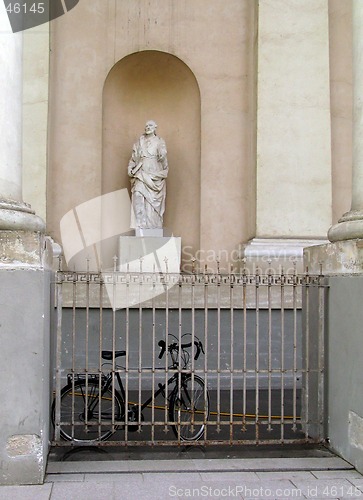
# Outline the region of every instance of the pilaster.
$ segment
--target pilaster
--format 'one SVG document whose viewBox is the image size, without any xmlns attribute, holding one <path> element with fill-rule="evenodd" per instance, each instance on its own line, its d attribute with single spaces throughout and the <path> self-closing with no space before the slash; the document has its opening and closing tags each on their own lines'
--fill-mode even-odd
<svg viewBox="0 0 363 500">
<path fill-rule="evenodd" d="M 305 0 L 301 2 L 291 2 L 284 0 L 264 0 L 259 2 L 258 28 L 257 135 L 257 221 L 256 238 L 271 239 L 285 238 L 294 239 L 307 239 L 324 238 L 332 220 L 331 140 L 330 113 L 329 33 L 327 0 Z"/>
</svg>

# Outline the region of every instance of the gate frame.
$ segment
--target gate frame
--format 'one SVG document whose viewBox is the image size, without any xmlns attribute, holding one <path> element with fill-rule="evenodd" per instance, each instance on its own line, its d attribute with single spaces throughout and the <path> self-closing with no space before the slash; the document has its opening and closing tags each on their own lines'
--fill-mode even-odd
<svg viewBox="0 0 363 500">
<path fill-rule="evenodd" d="M 248 298 L 247 287 L 254 286 L 255 293 L 256 317 L 256 436 L 255 440 L 202 440 L 196 444 L 272 444 L 295 443 L 323 443 L 326 437 L 325 396 L 324 380 L 325 374 L 324 358 L 326 303 L 327 279 L 322 275 L 297 274 L 296 272 L 289 274 L 268 272 L 263 274 L 258 270 L 255 274 L 248 274 L 245 269 L 242 273 L 193 273 L 188 275 L 153 273 L 123 273 L 116 271 L 109 273 L 79 272 L 58 271 L 56 275 L 56 297 L 57 323 L 55 395 L 56 403 L 55 421 L 56 419 L 55 434 L 52 444 L 58 447 L 74 443 L 60 441 L 60 398 L 62 366 L 62 312 L 64 305 L 64 283 L 72 283 L 72 304 L 73 316 L 77 308 L 77 283 L 82 283 L 86 288 L 85 296 L 86 300 L 87 332 L 89 328 L 89 312 L 92 300 L 91 285 L 100 285 L 100 317 L 102 318 L 104 308 L 102 301 L 104 297 L 102 290 L 107 280 L 111 280 L 114 293 L 120 277 L 124 279 L 123 283 L 128 291 L 137 278 L 141 284 L 145 284 L 145 279 L 153 275 L 151 282 L 154 288 L 158 282 L 164 286 L 174 279 L 179 289 L 187 284 L 190 288 L 192 298 L 190 308 L 193 319 L 193 327 L 192 336 L 194 336 L 195 312 L 195 286 L 202 284 L 204 291 L 205 330 L 203 339 L 208 340 L 208 327 L 207 316 L 210 305 L 208 301 L 208 287 L 215 287 L 217 294 L 218 339 L 220 339 L 221 309 L 227 309 L 221 303 L 221 290 L 223 286 L 229 286 L 231 305 L 231 339 L 233 339 L 233 323 L 234 317 L 233 294 L 236 287 L 242 286 L 243 305 L 244 323 L 244 343 L 246 347 L 246 312 L 248 308 Z M 258 428 L 261 423 L 258 412 L 259 394 L 259 359 L 258 355 L 260 298 L 261 289 L 267 287 L 268 305 L 269 325 L 271 326 L 272 297 L 272 286 L 280 290 L 282 326 L 285 308 L 285 293 L 288 286 L 292 291 L 294 318 L 294 356 L 296 356 L 296 334 L 297 288 L 301 286 L 302 296 L 302 354 L 305 358 L 305 370 L 302 366 L 303 379 L 302 398 L 304 402 L 300 419 L 305 439 L 286 439 L 282 429 L 280 439 L 260 440 Z M 106 446 L 119 445 L 164 445 L 181 444 L 169 440 L 164 442 L 144 441 L 133 441 L 127 440 L 96 443 Z M 168 328 L 168 312 L 170 308 L 170 295 L 166 286 L 165 300 L 166 324 Z M 245 424 L 246 412 L 246 385 L 244 381 L 243 396 L 243 418 Z M 284 400 L 281 395 L 281 429 L 286 423 L 283 411 Z M 115 309 L 113 306 L 113 349 L 115 349 Z M 285 371 L 283 363 L 280 372 L 282 381 L 281 394 L 283 394 Z M 231 399 L 230 408 L 230 417 L 231 433 L 234 424 Z M 153 317 L 155 323 L 155 308 L 164 309 L 160 305 L 155 307 L 154 296 L 152 302 Z M 220 364 L 217 368 L 218 394 L 220 391 Z M 133 308 L 143 308 L 135 305 L 126 309 L 127 320 L 129 323 L 129 311 Z M 204 374 L 207 383 L 209 379 L 206 361 Z M 234 372 L 232 367 L 231 372 L 231 387 L 233 387 L 233 376 Z M 218 361 L 220 358 L 220 340 L 218 346 Z M 193 373 L 199 373 L 192 362 Z M 78 372 L 73 362 L 72 373 Z M 153 326 L 153 342 L 155 346 L 155 330 Z M 220 410 L 220 400 L 217 406 L 219 420 Z M 299 421 L 298 416 L 294 414 L 294 422 Z M 296 388 L 294 384 L 294 398 L 296 398 Z M 139 329 L 140 337 L 142 328 L 140 322 Z M 233 341 L 230 355 L 233 355 Z M 284 333 L 282 333 L 282 344 L 284 341 Z M 165 363 L 166 378 L 168 371 Z M 65 303 L 69 305 L 69 296 Z M 126 371 L 130 369 L 127 364 Z M 73 338 L 73 350 L 75 345 Z"/>
</svg>

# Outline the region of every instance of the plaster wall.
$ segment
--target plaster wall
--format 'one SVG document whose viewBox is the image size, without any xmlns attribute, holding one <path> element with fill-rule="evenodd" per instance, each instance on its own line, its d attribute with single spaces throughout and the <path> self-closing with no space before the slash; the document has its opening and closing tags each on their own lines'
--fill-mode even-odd
<svg viewBox="0 0 363 500">
<path fill-rule="evenodd" d="M 212 0 L 207 7 L 203 0 L 188 0 L 167 2 L 135 0 L 99 1 L 81 2 L 68 14 L 52 22 L 51 29 L 52 51 L 51 55 L 48 208 L 47 220 L 49 233 L 59 241 L 59 221 L 66 212 L 78 205 L 102 193 L 102 165 L 103 89 L 106 78 L 113 66 L 127 56 L 143 51 L 158 51 L 176 56 L 189 68 L 197 83 L 200 93 L 200 132 L 196 121 L 192 120 L 192 128 L 200 134 L 200 164 L 192 167 L 200 170 L 196 175 L 189 176 L 178 173 L 184 184 L 171 183 L 168 190 L 168 212 L 178 211 L 185 224 L 199 248 L 232 251 L 243 240 L 247 240 L 254 233 L 253 150 L 253 134 L 252 129 L 254 117 L 251 78 L 252 57 L 254 40 L 253 17 L 257 2 L 251 0 L 237 1 Z M 131 139 L 127 147 L 127 156 L 131 150 L 133 141 L 142 133 L 145 121 L 150 118 L 150 108 L 145 107 L 144 115 L 139 114 L 124 124 L 120 120 L 118 133 L 122 136 L 125 126 Z M 195 189 L 194 178 L 200 175 L 199 206 L 194 218 L 190 216 L 188 206 L 179 202 L 178 189 L 186 193 L 186 200 Z M 167 140 L 169 125 L 153 113 L 152 118 L 158 122 L 160 134 Z M 169 148 L 171 158 L 190 148 L 190 143 L 179 143 L 177 149 Z M 119 189 L 119 179 L 107 180 L 107 190 Z M 126 169 L 126 164 L 112 166 L 116 170 Z M 171 162 L 170 169 L 177 168 Z"/>
<path fill-rule="evenodd" d="M 257 237 L 264 238 L 315 238 L 324 237 L 331 224 L 331 213 L 332 207 L 329 58 L 328 0 L 289 0 L 264 0 L 259 2 L 257 110 Z"/>
<path fill-rule="evenodd" d="M 363 276 L 350 276 L 330 277 L 328 329 L 327 363 L 328 375 L 328 435 L 331 447 L 340 455 L 355 466 L 362 473 L 363 471 L 363 401 L 362 397 L 363 377 L 362 359 L 363 355 L 362 333 L 363 313 L 361 305 L 361 299 L 363 292 Z"/>
</svg>

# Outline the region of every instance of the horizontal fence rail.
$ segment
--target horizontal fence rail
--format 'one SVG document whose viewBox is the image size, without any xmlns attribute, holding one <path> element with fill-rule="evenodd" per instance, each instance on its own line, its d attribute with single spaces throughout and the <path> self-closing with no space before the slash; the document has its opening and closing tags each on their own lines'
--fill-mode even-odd
<svg viewBox="0 0 363 500">
<path fill-rule="evenodd" d="M 323 275 L 294 274 L 199 273 L 187 274 L 135 273 L 108 272 L 104 273 L 59 271 L 56 275 L 55 290 L 55 308 L 56 312 L 54 398 L 52 413 L 54 445 L 95 444 L 100 445 L 263 444 L 320 442 L 324 436 L 324 314 L 327 285 Z"/>
</svg>

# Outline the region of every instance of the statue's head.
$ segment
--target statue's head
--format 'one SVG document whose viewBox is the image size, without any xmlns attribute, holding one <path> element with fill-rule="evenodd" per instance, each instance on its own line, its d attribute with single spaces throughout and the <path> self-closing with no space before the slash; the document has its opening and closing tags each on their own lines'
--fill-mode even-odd
<svg viewBox="0 0 363 500">
<path fill-rule="evenodd" d="M 151 120 L 150 120 L 146 122 L 145 129 L 145 134 L 150 135 L 150 134 L 154 134 L 156 131 L 157 125 L 155 121 Z"/>
</svg>

